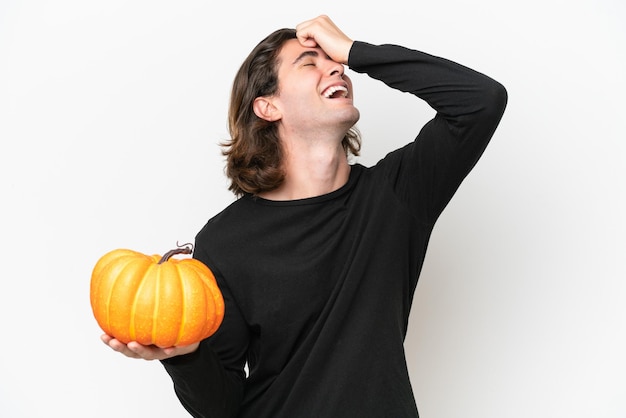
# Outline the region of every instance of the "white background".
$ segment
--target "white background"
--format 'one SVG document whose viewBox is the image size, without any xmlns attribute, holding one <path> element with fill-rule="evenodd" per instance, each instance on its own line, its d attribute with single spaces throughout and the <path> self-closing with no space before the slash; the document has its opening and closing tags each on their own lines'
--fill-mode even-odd
<svg viewBox="0 0 626 418">
<path fill-rule="evenodd" d="M 227 189 L 218 142 L 227 138 L 226 115 L 230 86 L 237 67 L 255 44 L 268 33 L 325 12 L 352 38 L 373 43 L 398 43 L 458 61 L 502 81 L 509 93 L 509 106 L 490 146 L 437 223 L 417 292 L 406 346 L 412 381 L 421 415 L 426 418 L 626 417 L 626 221 L 625 188 L 626 6 L 622 0 L 573 0 L 405 2 L 390 0 L 381 3 L 321 1 L 306 3 L 289 1 L 255 2 L 166 1 L 2 0 L 0 6 L 0 162 L 2 281 L 0 293 L 0 417 L 187 417 L 161 364 L 127 359 L 103 346 L 88 301 L 90 271 L 98 258 L 111 249 L 125 247 L 148 253 L 163 253 L 179 242 L 190 242 L 206 220 L 234 199 Z M 360 162 L 368 165 L 411 139 L 434 112 L 422 103 L 352 72 L 365 146 Z"/>
</svg>

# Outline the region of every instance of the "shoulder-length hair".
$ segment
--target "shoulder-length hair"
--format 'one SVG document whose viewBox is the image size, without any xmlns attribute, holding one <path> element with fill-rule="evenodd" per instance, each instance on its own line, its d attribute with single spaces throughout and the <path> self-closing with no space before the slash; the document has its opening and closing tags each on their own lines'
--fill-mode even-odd
<svg viewBox="0 0 626 418">
<path fill-rule="evenodd" d="M 282 164 L 283 153 L 278 134 L 276 122 L 270 122 L 258 117 L 253 110 L 254 100 L 258 97 L 274 95 L 278 90 L 278 55 L 285 41 L 296 38 L 295 29 L 279 29 L 266 37 L 254 48 L 239 68 L 233 83 L 228 114 L 228 126 L 231 139 L 222 143 L 222 153 L 226 158 L 225 172 L 231 183 L 229 188 L 235 195 L 256 194 L 278 188 L 284 180 L 285 175 Z M 342 145 L 346 154 L 359 155 L 361 143 L 360 133 L 354 125 L 346 134 L 342 141 Z"/>
</svg>

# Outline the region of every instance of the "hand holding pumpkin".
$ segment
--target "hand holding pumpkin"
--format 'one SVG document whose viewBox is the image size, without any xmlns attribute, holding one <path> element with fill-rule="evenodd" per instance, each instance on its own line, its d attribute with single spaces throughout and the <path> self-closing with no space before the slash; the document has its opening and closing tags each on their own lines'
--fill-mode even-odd
<svg viewBox="0 0 626 418">
<path fill-rule="evenodd" d="M 194 352 L 198 347 L 200 343 L 195 343 L 185 346 L 178 346 L 163 348 L 152 345 L 146 346 L 133 341 L 126 344 L 106 334 L 101 335 L 102 341 L 112 349 L 130 358 L 149 360 L 163 360 L 169 358 Z"/>
<path fill-rule="evenodd" d="M 106 343 L 114 349 L 132 357 L 160 357 L 172 352 L 194 351 L 196 347 L 190 347 L 213 334 L 220 327 L 224 314 L 224 301 L 214 276 L 208 267 L 196 259 L 173 259 L 172 255 L 192 253 L 189 244 L 170 251 L 161 257 L 157 255 L 149 256 L 132 250 L 120 249 L 110 251 L 99 259 L 92 272 L 90 292 L 90 300 L 94 316 L 102 329 L 111 339 L 103 337 Z M 171 348 L 180 347 L 180 351 Z"/>
</svg>

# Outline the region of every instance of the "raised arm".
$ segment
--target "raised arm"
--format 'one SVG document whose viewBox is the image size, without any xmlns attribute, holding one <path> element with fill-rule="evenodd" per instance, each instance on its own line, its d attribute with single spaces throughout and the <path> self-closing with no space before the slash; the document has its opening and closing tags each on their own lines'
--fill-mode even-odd
<svg viewBox="0 0 626 418">
<path fill-rule="evenodd" d="M 348 64 L 353 71 L 366 74 L 398 90 L 412 94 L 426 101 L 436 112 L 436 116 L 424 126 L 415 140 L 404 148 L 392 153 L 379 164 L 381 170 L 395 170 L 387 174 L 397 193 L 416 215 L 433 222 L 442 211 L 466 176 L 474 166 L 484 151 L 501 119 L 507 102 L 507 92 L 500 83 L 481 73 L 449 60 L 418 51 L 395 45 L 373 45 L 363 42 L 355 41 L 351 49 Z"/>
</svg>

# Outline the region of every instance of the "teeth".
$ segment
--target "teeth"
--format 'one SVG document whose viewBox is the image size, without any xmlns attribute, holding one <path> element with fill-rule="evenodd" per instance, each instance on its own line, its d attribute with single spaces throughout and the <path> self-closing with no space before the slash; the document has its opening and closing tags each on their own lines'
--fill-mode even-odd
<svg viewBox="0 0 626 418">
<path fill-rule="evenodd" d="M 341 97 L 346 98 L 348 94 L 348 89 L 342 86 L 331 86 L 323 93 L 324 97 L 329 98 L 338 91 L 342 91 Z"/>
</svg>

